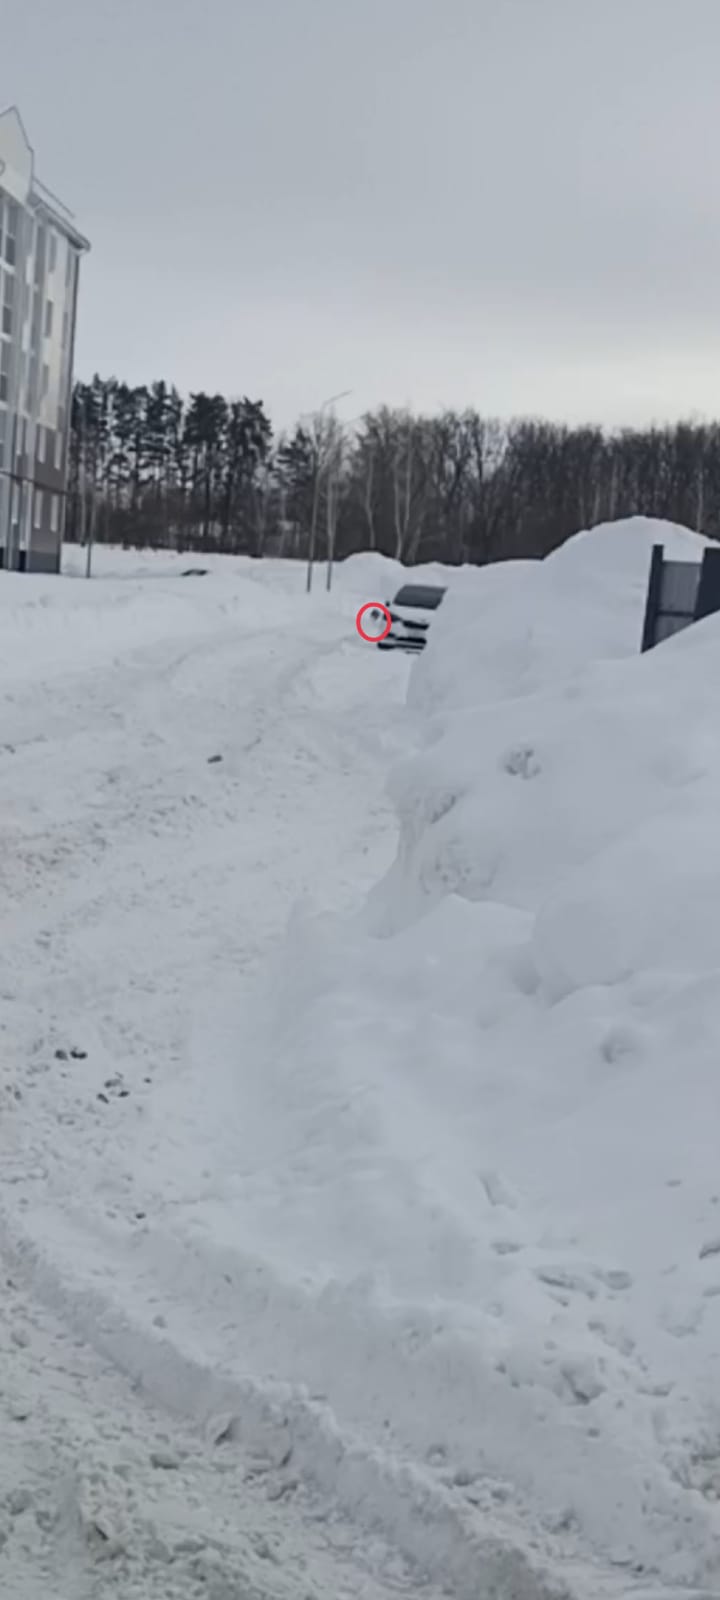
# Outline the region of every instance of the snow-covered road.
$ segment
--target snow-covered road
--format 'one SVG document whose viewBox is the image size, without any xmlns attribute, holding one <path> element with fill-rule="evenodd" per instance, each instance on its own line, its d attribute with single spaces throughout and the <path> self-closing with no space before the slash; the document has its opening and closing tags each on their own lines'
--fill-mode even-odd
<svg viewBox="0 0 720 1600">
<path fill-rule="evenodd" d="M 13 1600 L 195 1600 L 288 1600 L 440 1593 L 446 1571 L 452 1593 L 474 1598 L 476 1574 L 505 1594 L 534 1599 L 545 1587 L 531 1566 L 532 1544 L 487 1487 L 480 1524 L 474 1491 L 448 1493 L 340 1432 L 322 1394 L 301 1391 L 248 1366 L 253 1316 L 262 1335 L 266 1297 L 259 1260 L 245 1265 L 226 1229 L 238 1206 L 227 1180 L 232 1161 L 234 1080 L 251 1044 L 257 982 L 297 905 L 353 912 L 395 855 L 397 824 L 385 792 L 388 767 L 413 746 L 413 721 L 405 707 L 407 661 L 381 656 L 353 635 L 355 606 L 375 592 L 357 571 L 338 596 L 305 598 L 297 572 L 224 565 L 202 582 L 183 585 L 167 563 L 109 556 L 110 572 L 92 583 L 7 580 L 3 589 L 0 884 L 4 934 L 0 977 L 3 1113 L 0 1123 L 0 1239 L 6 1286 L 0 1309 L 0 1581 Z M 292 994 L 283 987 L 276 1006 L 292 1028 Z"/>
<path fill-rule="evenodd" d="M 100 579 L 92 586 L 15 585 L 4 597 L 2 727 L 2 1116 L 1 1207 L 7 1286 L 1 1305 L 0 1386 L 5 1410 L 0 1548 L 3 1593 L 80 1600 L 87 1595 L 268 1595 L 385 1593 L 384 1572 L 399 1579 L 402 1565 L 379 1546 L 361 1563 L 341 1519 L 314 1502 L 305 1515 L 281 1474 L 270 1434 L 250 1474 L 244 1445 L 218 1445 L 149 1410 L 102 1357 L 103 1321 L 83 1275 L 99 1230 L 115 1222 L 119 1249 L 131 1230 L 152 1230 L 129 1186 L 120 1197 L 102 1175 L 110 1150 L 131 1146 L 157 1092 L 172 1094 L 176 1075 L 191 1067 L 224 992 L 242 1015 L 243 986 L 283 927 L 297 897 L 310 894 L 334 906 L 350 905 L 388 862 L 394 830 L 384 795 L 384 765 L 402 692 L 403 664 L 385 665 L 375 720 L 368 718 L 362 675 L 379 678 L 380 661 L 355 642 L 343 609 L 316 603 L 298 626 L 295 605 L 252 582 L 211 577 L 191 591 L 151 572 L 141 581 Z M 69 1238 L 66 1263 L 39 1222 L 47 1210 Z M 137 1381 L 137 1353 L 130 1338 L 111 1352 Z M 172 1469 L 152 1466 L 151 1449 L 172 1460 Z M 207 1050 L 201 1070 L 211 1076 L 215 1063 Z"/>
</svg>

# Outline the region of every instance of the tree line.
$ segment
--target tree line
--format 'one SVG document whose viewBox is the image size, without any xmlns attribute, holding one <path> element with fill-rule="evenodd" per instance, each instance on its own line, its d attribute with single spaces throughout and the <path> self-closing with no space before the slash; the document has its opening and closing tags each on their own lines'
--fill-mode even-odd
<svg viewBox="0 0 720 1600">
<path fill-rule="evenodd" d="M 66 538 L 81 543 L 91 539 L 129 546 L 306 558 L 311 550 L 318 559 L 372 549 L 406 562 L 482 563 L 501 559 L 543 557 L 582 527 L 635 514 L 663 517 L 720 539 L 720 423 L 692 423 L 608 432 L 597 426 L 569 426 L 525 417 L 502 422 L 470 410 L 425 417 L 383 406 L 347 428 L 327 409 L 277 436 L 262 401 L 196 393 L 186 399 L 164 381 L 136 387 L 96 376 L 91 383 L 76 383 L 73 398 Z"/>
</svg>

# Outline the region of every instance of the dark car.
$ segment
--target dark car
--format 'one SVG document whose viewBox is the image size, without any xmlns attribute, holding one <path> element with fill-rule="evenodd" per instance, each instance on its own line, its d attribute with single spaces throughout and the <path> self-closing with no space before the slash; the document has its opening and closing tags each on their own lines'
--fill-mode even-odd
<svg viewBox="0 0 720 1600">
<path fill-rule="evenodd" d="M 382 650 L 398 649 L 414 653 L 421 651 L 425 646 L 432 613 L 437 610 L 446 592 L 444 587 L 425 584 L 409 584 L 401 587 L 393 599 L 387 603 L 392 620 L 390 630 L 385 638 L 378 640 L 378 648 Z M 378 615 L 381 620 L 383 615 L 379 611 Z"/>
</svg>

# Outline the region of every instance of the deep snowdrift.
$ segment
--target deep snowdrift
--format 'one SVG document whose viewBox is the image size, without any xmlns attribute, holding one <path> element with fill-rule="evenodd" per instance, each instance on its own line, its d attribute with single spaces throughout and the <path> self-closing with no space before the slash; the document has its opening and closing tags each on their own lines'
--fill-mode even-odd
<svg viewBox="0 0 720 1600">
<path fill-rule="evenodd" d="M 642 659 L 638 651 L 651 544 L 659 537 L 679 558 L 699 559 L 701 544 L 691 533 L 639 520 L 582 535 L 544 563 L 508 565 L 458 581 L 433 627 L 432 647 L 414 669 L 410 701 L 426 718 L 426 746 L 391 776 L 401 830 L 397 861 L 358 923 L 300 922 L 272 982 L 285 999 L 263 1042 L 238 1064 L 236 1128 L 226 1134 L 238 1178 L 232 1238 L 248 1260 L 258 1255 L 271 1269 L 266 1304 L 249 1342 L 285 1375 L 320 1385 L 341 1418 L 444 1471 L 503 1476 L 552 1527 L 563 1526 L 612 1559 L 683 1581 L 708 1582 L 720 1572 L 720 1403 L 720 1180 L 717 1167 L 718 1051 L 720 1044 L 720 747 L 716 696 L 720 673 L 720 620 L 712 619 Z"/>
</svg>

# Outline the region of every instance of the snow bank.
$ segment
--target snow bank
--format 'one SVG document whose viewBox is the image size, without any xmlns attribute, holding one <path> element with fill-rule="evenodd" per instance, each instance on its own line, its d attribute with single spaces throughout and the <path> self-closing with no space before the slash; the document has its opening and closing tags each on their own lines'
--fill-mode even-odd
<svg viewBox="0 0 720 1600">
<path fill-rule="evenodd" d="M 433 650 L 425 655 L 414 676 L 410 701 L 429 715 L 434 711 L 512 698 L 566 679 L 571 673 L 596 660 L 636 655 L 640 644 L 652 544 L 662 541 L 671 560 L 699 560 L 706 541 L 682 528 L 643 517 L 582 532 L 543 561 L 511 562 L 462 572 L 462 582 L 453 584 L 433 624 Z"/>
<path fill-rule="evenodd" d="M 638 519 L 583 534 L 543 563 L 507 565 L 454 584 L 411 681 L 411 703 L 425 719 L 425 746 L 391 776 L 401 830 L 397 859 L 358 923 L 302 923 L 273 979 L 285 1000 L 251 1069 L 245 1058 L 239 1081 L 235 1156 L 245 1176 L 238 1247 L 270 1264 L 272 1284 L 261 1339 L 280 1351 L 272 1326 L 291 1285 L 295 1305 L 280 1370 L 321 1383 L 339 1417 L 427 1463 L 436 1458 L 473 1478 L 496 1474 L 549 1526 L 563 1526 L 597 1554 L 672 1581 L 708 1583 L 720 1573 L 720 1406 L 720 1199 L 717 1172 L 717 1052 L 720 1039 L 720 744 L 717 737 L 720 619 L 712 619 L 641 659 L 639 647 L 651 544 L 661 540 L 676 558 L 699 559 L 703 542 L 685 530 Z"/>
</svg>

